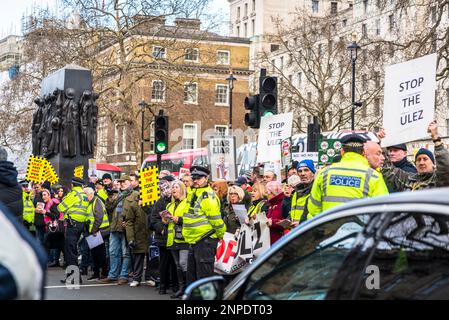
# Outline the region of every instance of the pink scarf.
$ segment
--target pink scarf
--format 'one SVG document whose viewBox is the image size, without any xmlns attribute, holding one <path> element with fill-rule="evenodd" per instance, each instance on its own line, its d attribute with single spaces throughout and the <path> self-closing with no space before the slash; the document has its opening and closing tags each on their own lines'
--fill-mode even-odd
<svg viewBox="0 0 449 320">
<path fill-rule="evenodd" d="M 45 202 L 45 207 L 44 207 L 46 212 L 49 212 L 51 207 L 55 204 L 59 204 L 61 202 L 57 199 L 51 198 L 46 204 Z M 52 220 L 50 217 L 49 217 L 45 215 L 44 218 L 45 225 L 46 224 L 53 221 Z M 63 220 L 63 213 L 60 213 L 59 220 Z"/>
</svg>

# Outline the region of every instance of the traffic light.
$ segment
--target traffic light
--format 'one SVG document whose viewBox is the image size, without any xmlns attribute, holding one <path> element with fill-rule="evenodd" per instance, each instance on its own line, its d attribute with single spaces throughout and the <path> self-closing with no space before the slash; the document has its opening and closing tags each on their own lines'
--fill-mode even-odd
<svg viewBox="0 0 449 320">
<path fill-rule="evenodd" d="M 260 117 L 264 116 L 275 115 L 277 114 L 277 78 L 264 75 L 260 77 L 259 88 L 259 95 L 260 99 L 259 108 Z"/>
<path fill-rule="evenodd" d="M 245 98 L 244 105 L 246 110 L 250 110 L 250 112 L 245 114 L 245 125 L 255 129 L 257 129 L 260 127 L 260 123 L 259 102 L 259 95 L 255 95 L 253 96 L 249 96 Z"/>
<path fill-rule="evenodd" d="M 314 116 L 313 117 L 313 123 L 309 123 L 308 125 L 307 132 L 307 152 L 318 152 L 318 142 L 321 134 L 321 130 L 320 125 L 318 121 L 318 117 Z"/>
<path fill-rule="evenodd" d="M 168 152 L 168 117 L 163 115 L 160 111 L 159 115 L 155 116 L 155 127 L 154 125 L 155 130 L 154 134 L 155 140 L 155 153 L 158 154 L 164 154 Z"/>
</svg>

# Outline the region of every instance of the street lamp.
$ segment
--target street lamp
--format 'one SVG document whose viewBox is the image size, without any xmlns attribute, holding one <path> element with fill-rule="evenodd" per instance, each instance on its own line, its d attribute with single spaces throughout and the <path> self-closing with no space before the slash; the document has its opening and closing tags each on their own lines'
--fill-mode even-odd
<svg viewBox="0 0 449 320">
<path fill-rule="evenodd" d="M 234 87 L 233 82 L 237 80 L 233 75 L 232 68 L 230 71 L 229 77 L 225 79 L 228 81 L 229 91 L 229 104 L 230 108 L 229 113 L 230 111 L 229 120 L 229 132 L 231 131 L 232 127 L 232 106 L 233 108 L 232 99 L 232 95 L 233 89 Z"/>
<path fill-rule="evenodd" d="M 143 99 L 142 100 L 139 104 L 139 105 L 141 109 L 141 166 L 144 160 L 144 114 L 145 110 L 148 105 Z"/>
<path fill-rule="evenodd" d="M 351 129 L 355 131 L 355 107 L 357 106 L 361 106 L 361 103 L 356 103 L 355 100 L 355 66 L 357 58 L 358 50 L 362 48 L 356 44 L 356 36 L 354 33 L 352 36 L 352 42 L 347 48 L 349 51 L 352 64 L 352 99 L 351 120 Z"/>
</svg>

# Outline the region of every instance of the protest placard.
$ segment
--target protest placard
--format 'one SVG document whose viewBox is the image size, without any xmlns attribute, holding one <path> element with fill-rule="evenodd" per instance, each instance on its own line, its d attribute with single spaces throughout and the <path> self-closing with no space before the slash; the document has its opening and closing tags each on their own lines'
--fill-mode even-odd
<svg viewBox="0 0 449 320">
<path fill-rule="evenodd" d="M 431 54 L 423 57 L 387 67 L 385 75 L 383 123 L 383 127 L 386 132 L 386 136 L 382 141 L 382 146 L 385 147 L 416 140 L 423 138 L 428 138 L 427 128 L 430 122 L 434 120 L 435 104 L 436 74 L 436 70 L 437 54 Z"/>
<path fill-rule="evenodd" d="M 58 182 L 59 178 L 54 168 L 51 163 L 51 162 L 46 159 L 45 158 L 45 162 L 44 177 L 43 175 L 44 181 L 49 181 L 52 185 Z"/>
<path fill-rule="evenodd" d="M 235 144 L 234 137 L 230 136 L 211 136 L 209 142 L 209 154 L 211 165 L 211 172 L 212 180 L 225 179 L 223 180 L 234 181 L 236 178 L 236 173 L 235 150 Z"/>
<path fill-rule="evenodd" d="M 76 166 L 74 170 L 74 176 L 79 178 L 83 179 L 84 171 L 84 166 L 82 165 L 78 166 Z"/>
<path fill-rule="evenodd" d="M 257 163 L 263 163 L 271 161 L 281 160 L 281 145 L 282 141 L 292 136 L 291 135 L 293 117 L 293 113 L 286 113 L 275 115 L 262 117 L 259 133 L 257 148 L 258 146 Z"/>
<path fill-rule="evenodd" d="M 139 171 L 140 198 L 143 206 L 150 205 L 154 203 L 159 199 L 158 178 L 158 170 L 156 166 L 152 166 L 154 167 L 149 167 Z"/>
<path fill-rule="evenodd" d="M 47 161 L 44 157 L 31 155 L 29 158 L 27 167 L 26 171 L 26 175 L 25 179 L 33 183 L 41 183 L 44 179 L 44 174 Z"/>
</svg>

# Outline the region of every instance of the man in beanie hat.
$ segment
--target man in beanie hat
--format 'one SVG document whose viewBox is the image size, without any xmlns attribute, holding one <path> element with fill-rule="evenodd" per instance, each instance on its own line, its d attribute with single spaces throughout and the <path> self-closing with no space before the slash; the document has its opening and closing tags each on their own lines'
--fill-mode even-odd
<svg viewBox="0 0 449 320">
<path fill-rule="evenodd" d="M 369 197 L 374 197 L 388 194 L 388 190 L 381 174 L 372 169 L 367 159 L 363 156 L 365 139 L 356 133 L 352 133 L 345 136 L 341 139 L 343 154 L 340 162 L 332 164 L 319 172 L 313 184 L 307 206 L 309 212 L 307 218 L 311 218 L 321 212 L 341 204 L 358 199 Z"/>
<path fill-rule="evenodd" d="M 382 172 L 387 183 L 393 187 L 396 192 L 411 190 L 410 191 L 446 186 L 449 186 L 449 152 L 445 148 L 438 133 L 436 121 L 432 121 L 428 126 L 428 130 L 435 145 L 435 157 L 430 150 L 423 148 L 419 149 L 415 156 L 415 162 L 417 173 L 413 173 L 402 170 L 394 166 L 389 158 L 386 159 L 382 168 Z M 385 138 L 385 133 L 383 129 L 378 137 Z"/>
<path fill-rule="evenodd" d="M 64 218 L 67 223 L 67 226 L 65 242 L 64 255 L 68 266 L 75 265 L 73 266 L 78 266 L 78 242 L 81 236 L 88 226 L 89 222 L 89 214 L 88 209 L 89 203 L 88 198 L 83 189 L 84 182 L 81 178 L 73 177 L 71 181 L 72 191 L 68 193 L 57 207 L 58 211 L 64 213 Z M 60 282 L 65 283 L 70 274 L 66 274 L 66 278 Z M 80 276 L 80 283 L 81 281 L 81 274 Z"/>
<path fill-rule="evenodd" d="M 7 151 L 2 147 L 0 147 L 0 200 L 17 218 L 20 223 L 24 222 L 22 217 L 23 211 L 22 189 L 17 181 L 17 177 L 18 173 L 13 163 L 7 160 Z"/>
<path fill-rule="evenodd" d="M 299 183 L 296 184 L 291 203 L 290 219 L 296 227 L 300 223 L 306 220 L 308 212 L 307 206 L 314 179 L 315 173 L 316 172 L 313 160 L 309 159 L 304 159 L 298 163 L 297 168 L 299 179 Z M 293 176 L 288 179 L 293 178 Z"/>
</svg>

